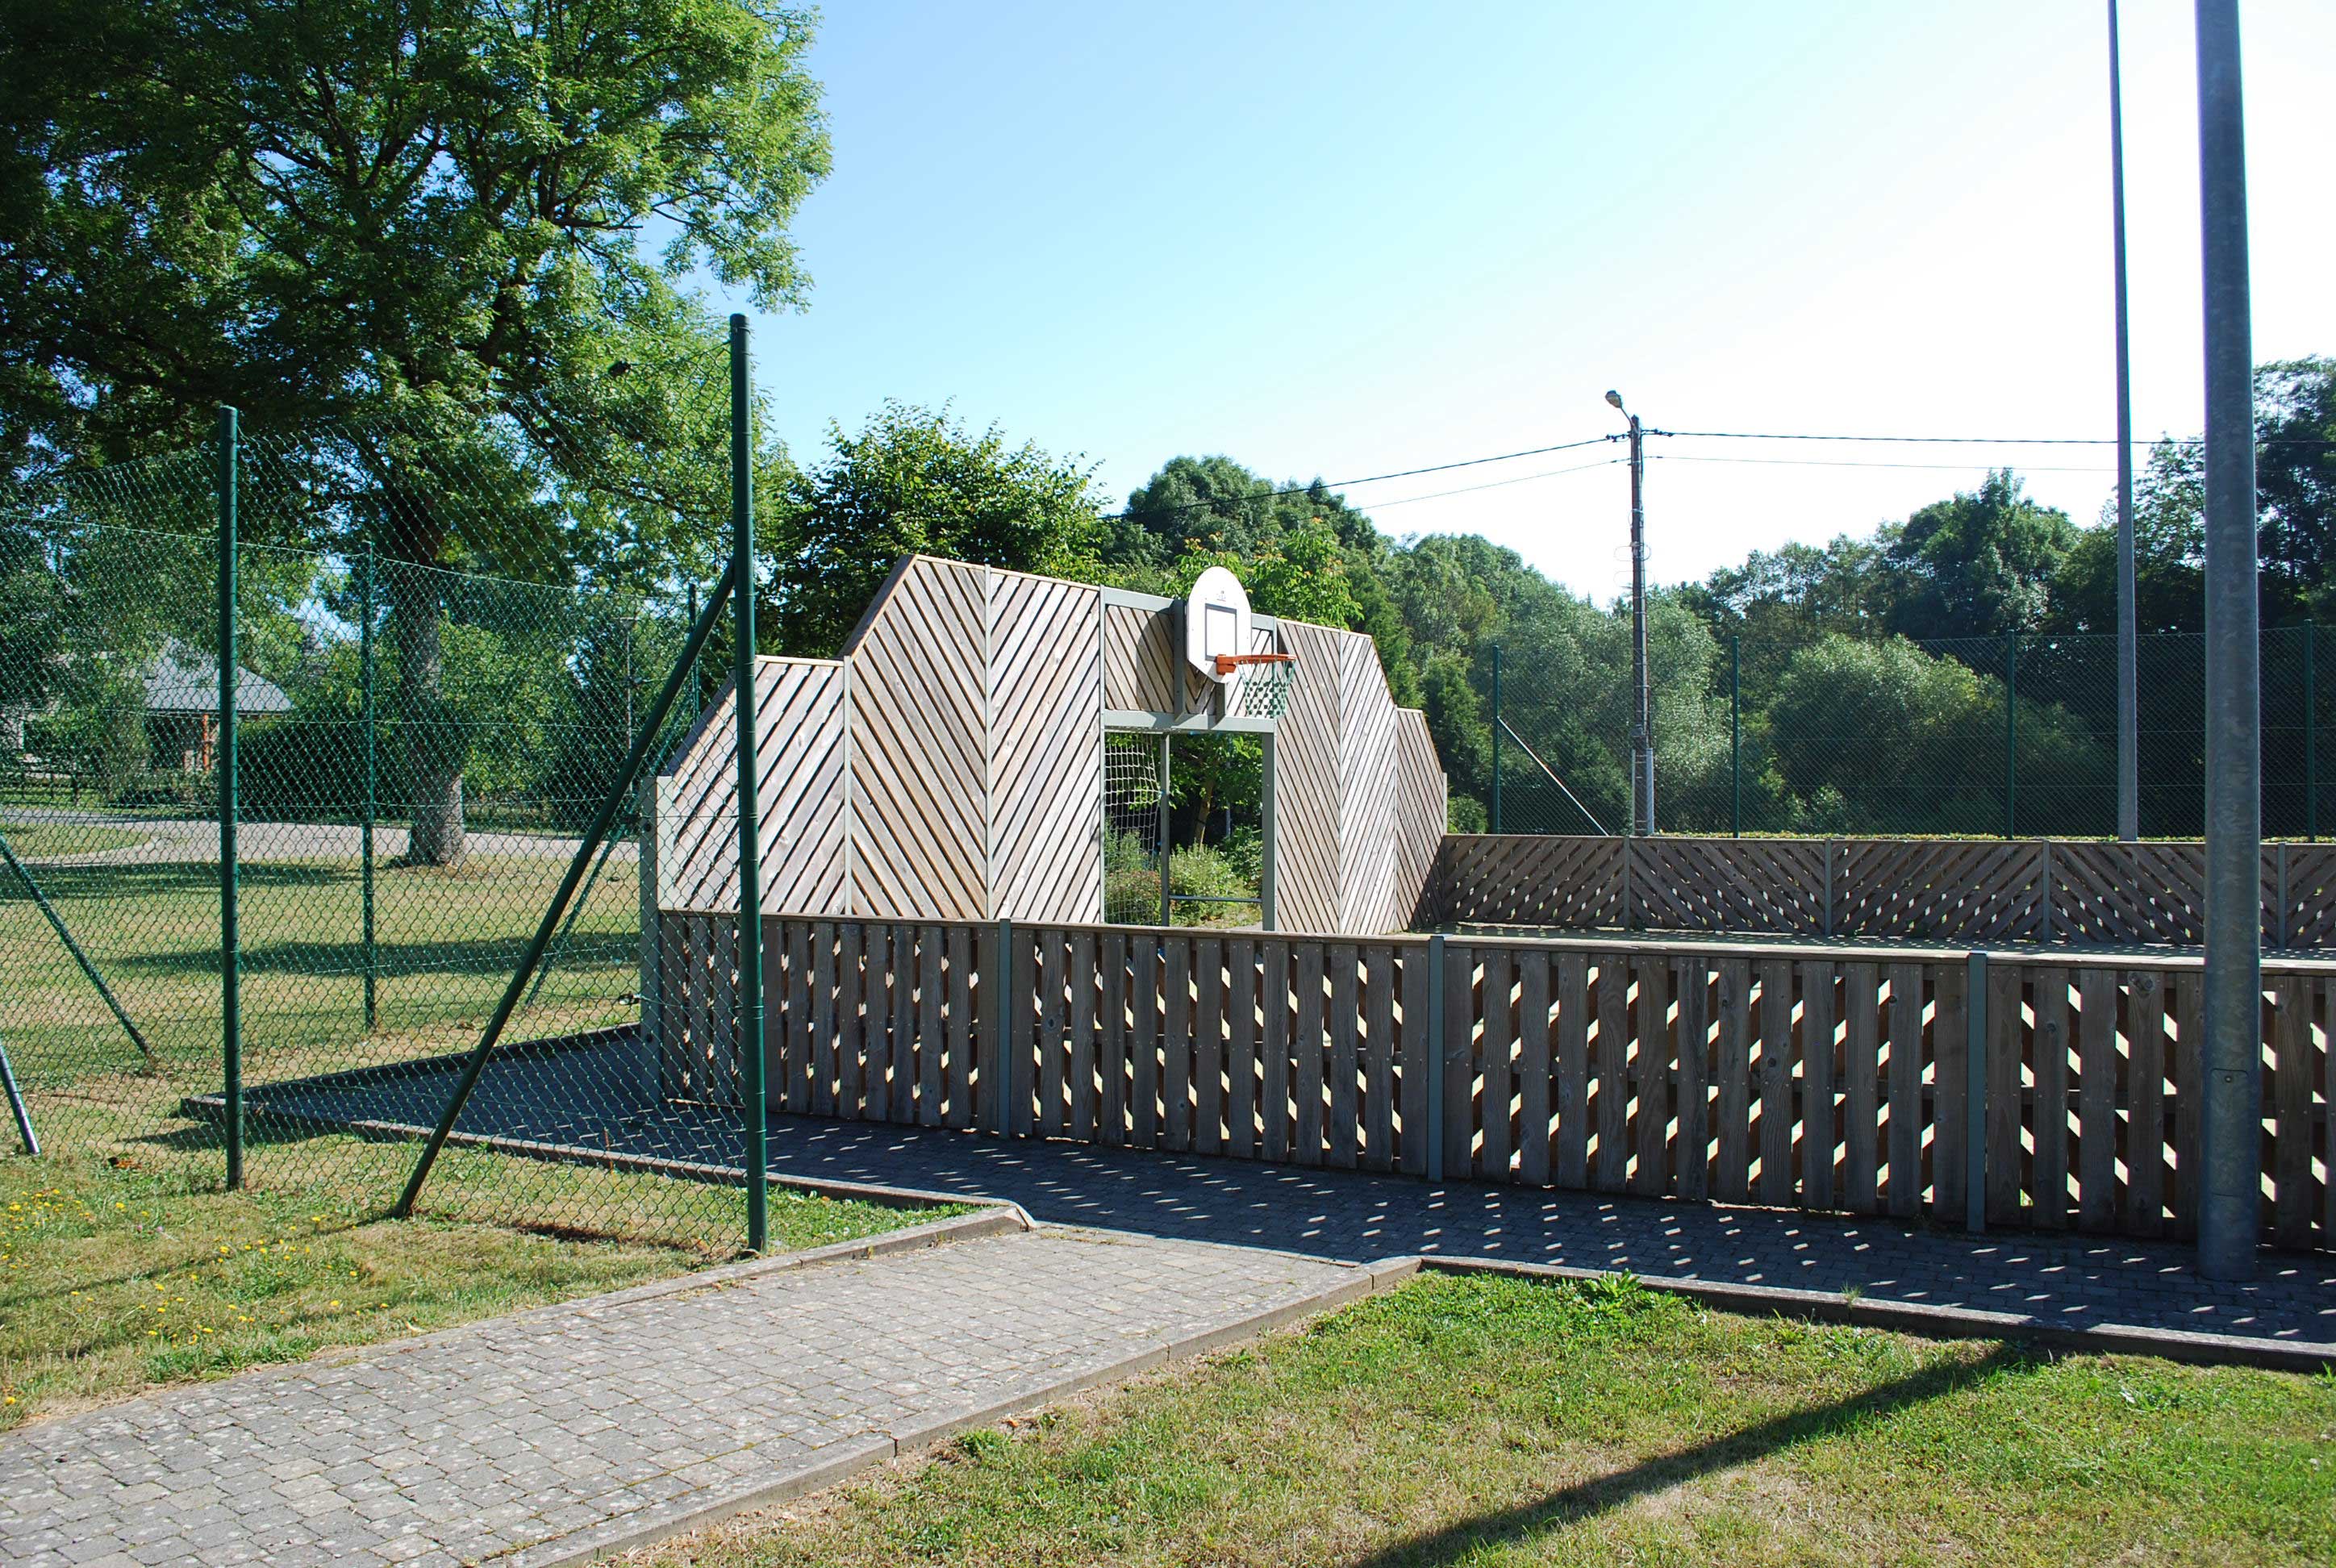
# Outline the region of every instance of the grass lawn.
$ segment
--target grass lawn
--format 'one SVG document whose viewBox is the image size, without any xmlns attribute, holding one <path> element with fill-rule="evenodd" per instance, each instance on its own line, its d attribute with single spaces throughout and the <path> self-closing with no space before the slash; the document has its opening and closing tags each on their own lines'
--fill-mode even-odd
<svg viewBox="0 0 2336 1568">
<path fill-rule="evenodd" d="M 152 1384 L 223 1374 L 258 1363 L 300 1359 L 327 1347 L 362 1344 L 680 1272 L 732 1256 L 745 1232 L 741 1190 L 448 1149 L 414 1222 L 381 1220 L 368 1200 L 409 1170 L 416 1147 L 328 1135 L 302 1141 L 302 1183 L 224 1192 L 209 1129 L 188 1126 L 174 1143 L 120 1142 L 117 1153 L 0 1157 L 0 1429 L 33 1416 L 127 1396 Z M 770 1197 L 772 1250 L 782 1251 L 856 1238 L 936 1218 L 936 1213 L 831 1200 L 782 1189 Z M 632 1239 L 591 1240 L 592 1228 Z"/>
<path fill-rule="evenodd" d="M 5 833 L 10 849 L 23 861 L 36 862 L 52 857 L 85 855 L 132 846 L 145 841 L 151 835 L 133 829 L 66 823 L 0 821 L 0 833 Z M 14 872 L 5 874 L 13 882 Z"/>
<path fill-rule="evenodd" d="M 1583 1289 L 1489 1278 L 1425 1277 L 1285 1337 L 993 1430 L 775 1514 L 755 1515 L 634 1555 L 635 1563 L 791 1563 L 1568 1564 L 1982 1563 L 2319 1563 L 2336 1561 L 2336 1380 L 2113 1358 L 2053 1359 L 1996 1343 L 1952 1343 L 1712 1313 L 1623 1281 Z"/>
</svg>

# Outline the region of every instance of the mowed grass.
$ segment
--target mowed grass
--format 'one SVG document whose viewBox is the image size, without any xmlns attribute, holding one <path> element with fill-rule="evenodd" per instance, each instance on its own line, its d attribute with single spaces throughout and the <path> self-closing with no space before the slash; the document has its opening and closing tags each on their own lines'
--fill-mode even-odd
<svg viewBox="0 0 2336 1568">
<path fill-rule="evenodd" d="M 146 1387 L 288 1360 L 671 1275 L 737 1255 L 745 1229 L 741 1189 L 448 1148 L 412 1222 L 382 1218 L 418 1146 L 328 1135 L 257 1144 L 249 1153 L 253 1185 L 226 1192 L 214 1130 L 183 1122 L 162 1135 L 106 1136 L 148 1126 L 152 1108 L 118 1097 L 111 1110 L 92 1097 L 57 1120 L 56 1154 L 0 1157 L 0 1424 L 134 1394 Z M 897 1210 L 780 1189 L 770 1196 L 771 1250 L 788 1251 L 866 1236 L 938 1217 L 934 1210 Z"/>
<path fill-rule="evenodd" d="M 51 857 L 88 855 L 132 846 L 146 841 L 151 835 L 131 828 L 44 822 L 10 822 L 0 818 L 0 834 L 5 834 L 9 847 L 21 861 L 35 862 Z M 40 874 L 40 867 L 34 866 L 34 875 Z"/>
<path fill-rule="evenodd" d="M 2322 1563 L 2336 1560 L 2336 1379 L 2112 1358 L 2051 1359 L 1998 1343 L 1952 1342 L 1709 1313 L 1624 1281 L 1580 1288 L 1500 1279 L 1428 1276 L 1262 1345 L 990 1430 L 815 1499 L 635 1553 L 635 1564 L 1409 1564 Z"/>
</svg>

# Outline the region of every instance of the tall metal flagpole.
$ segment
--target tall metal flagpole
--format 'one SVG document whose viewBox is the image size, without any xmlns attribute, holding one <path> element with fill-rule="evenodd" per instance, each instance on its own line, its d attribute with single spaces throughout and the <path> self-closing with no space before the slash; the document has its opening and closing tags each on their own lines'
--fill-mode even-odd
<svg viewBox="0 0 2336 1568">
<path fill-rule="evenodd" d="M 2197 1267 L 2206 1279 L 2234 1282 L 2253 1278 L 2261 1195 L 2261 739 L 2258 574 L 2243 102 L 2236 0 L 2196 0 L 2205 382 L 2205 833 L 2204 1057 Z"/>
<path fill-rule="evenodd" d="M 2117 0 L 2107 0 L 2116 377 L 2118 485 L 2117 541 L 2117 838 L 2131 842 L 2138 838 L 2137 678 L 2137 619 L 2133 508 L 2132 428 L 2129 376 L 2127 280 L 2122 144 Z"/>
</svg>

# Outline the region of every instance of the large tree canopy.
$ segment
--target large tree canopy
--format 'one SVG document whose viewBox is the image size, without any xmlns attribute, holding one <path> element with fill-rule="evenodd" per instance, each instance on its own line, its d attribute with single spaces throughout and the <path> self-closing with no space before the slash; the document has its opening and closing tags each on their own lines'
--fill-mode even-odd
<svg viewBox="0 0 2336 1568">
<path fill-rule="evenodd" d="M 785 226 L 829 161 L 803 13 L 738 0 L 88 0 L 0 11 L 0 464 L 15 481 L 196 442 L 220 404 L 237 404 L 266 446 L 245 528 L 249 537 L 344 546 L 359 535 L 400 564 L 462 566 L 546 580 L 669 579 L 676 567 L 705 576 L 718 550 L 725 433 L 721 333 L 684 279 L 699 268 L 768 306 L 799 303 L 806 285 Z M 445 606 L 433 574 L 401 570 L 387 577 L 405 729 L 414 858 L 449 864 L 462 855 L 461 726 L 443 721 Z"/>
</svg>

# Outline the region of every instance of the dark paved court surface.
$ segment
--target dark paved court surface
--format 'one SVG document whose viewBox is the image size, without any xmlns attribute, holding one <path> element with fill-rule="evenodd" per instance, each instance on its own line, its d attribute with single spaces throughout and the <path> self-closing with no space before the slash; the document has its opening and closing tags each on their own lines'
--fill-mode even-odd
<svg viewBox="0 0 2336 1568">
<path fill-rule="evenodd" d="M 1040 1220 L 1174 1238 L 1257 1246 L 1348 1261 L 1435 1252 L 1863 1295 L 1873 1299 L 2013 1313 L 2067 1327 L 2106 1325 L 2336 1343 L 2336 1255 L 2266 1252 L 2258 1281 L 2237 1287 L 2199 1281 L 2185 1246 L 2019 1231 L 1972 1236 L 1890 1222 L 1298 1168 L 1248 1161 L 993 1138 L 974 1134 L 784 1116 L 771 1127 L 771 1168 L 778 1175 L 889 1184 L 1012 1200 Z M 742 1163 L 738 1128 L 726 1115 L 638 1108 L 650 1102 L 624 1043 L 511 1057 L 490 1068 L 460 1125 L 462 1132 L 735 1166 Z M 444 1102 L 452 1072 L 252 1090 L 254 1101 L 320 1119 L 429 1124 Z"/>
</svg>

